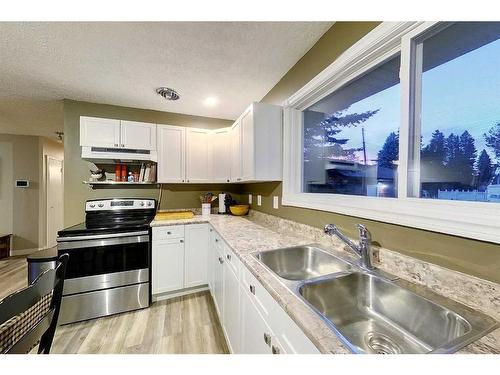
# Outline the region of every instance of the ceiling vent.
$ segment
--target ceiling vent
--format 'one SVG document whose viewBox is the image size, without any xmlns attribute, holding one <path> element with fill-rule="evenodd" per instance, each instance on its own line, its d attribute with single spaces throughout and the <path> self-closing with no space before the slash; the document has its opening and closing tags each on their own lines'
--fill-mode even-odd
<svg viewBox="0 0 500 375">
<path fill-rule="evenodd" d="M 156 89 L 156 93 L 161 96 L 167 100 L 178 100 L 180 97 L 178 93 L 174 90 L 170 88 L 166 87 L 160 87 Z"/>
</svg>

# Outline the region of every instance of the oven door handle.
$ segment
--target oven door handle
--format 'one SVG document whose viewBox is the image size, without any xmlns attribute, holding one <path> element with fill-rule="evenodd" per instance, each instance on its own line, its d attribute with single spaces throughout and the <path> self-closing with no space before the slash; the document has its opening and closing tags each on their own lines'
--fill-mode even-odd
<svg viewBox="0 0 500 375">
<path fill-rule="evenodd" d="M 126 237 L 121 237 L 97 239 L 90 239 L 78 241 L 59 242 L 57 246 L 59 251 L 63 250 L 83 248 L 101 247 L 126 244 L 143 243 L 149 242 L 149 235 L 130 235 Z"/>
<path fill-rule="evenodd" d="M 136 232 L 131 232 L 117 233 L 113 234 L 113 233 L 98 235 L 77 236 L 67 237 L 58 237 L 56 242 L 77 241 L 88 240 L 101 239 L 114 238 L 134 236 L 145 235 L 149 234 L 148 231 L 138 231 Z"/>
</svg>

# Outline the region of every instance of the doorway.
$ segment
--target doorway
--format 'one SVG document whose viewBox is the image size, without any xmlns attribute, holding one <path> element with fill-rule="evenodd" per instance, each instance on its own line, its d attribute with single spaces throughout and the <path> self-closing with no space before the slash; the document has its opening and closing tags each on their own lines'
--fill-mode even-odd
<svg viewBox="0 0 500 375">
<path fill-rule="evenodd" d="M 49 156 L 48 155 L 46 160 L 47 182 L 47 198 L 46 202 L 47 212 L 47 247 L 52 247 L 56 245 L 57 232 L 63 228 L 63 161 Z"/>
</svg>

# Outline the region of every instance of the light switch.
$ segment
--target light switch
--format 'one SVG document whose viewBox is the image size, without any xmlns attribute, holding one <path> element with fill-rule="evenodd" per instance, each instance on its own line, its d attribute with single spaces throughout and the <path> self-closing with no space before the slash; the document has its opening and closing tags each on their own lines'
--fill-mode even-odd
<svg viewBox="0 0 500 375">
<path fill-rule="evenodd" d="M 257 195 L 257 205 L 260 206 L 262 205 L 262 197 L 261 195 Z"/>
<path fill-rule="evenodd" d="M 274 209 L 278 209 L 279 207 L 279 198 L 278 196 L 274 196 L 273 199 L 273 207 Z"/>
<path fill-rule="evenodd" d="M 248 204 L 252 204 L 252 194 L 249 194 L 248 197 Z"/>
</svg>

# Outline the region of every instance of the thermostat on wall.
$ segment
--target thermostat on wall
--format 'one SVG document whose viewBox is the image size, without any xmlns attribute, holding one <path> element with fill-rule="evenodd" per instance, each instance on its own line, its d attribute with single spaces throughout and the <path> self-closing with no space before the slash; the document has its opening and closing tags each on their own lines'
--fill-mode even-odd
<svg viewBox="0 0 500 375">
<path fill-rule="evenodd" d="M 25 188 L 29 187 L 30 183 L 29 180 L 17 180 L 16 179 L 15 184 L 16 187 Z"/>
</svg>

